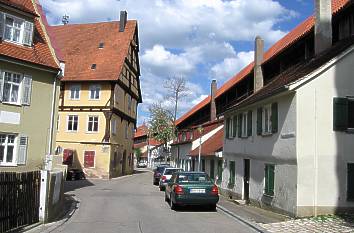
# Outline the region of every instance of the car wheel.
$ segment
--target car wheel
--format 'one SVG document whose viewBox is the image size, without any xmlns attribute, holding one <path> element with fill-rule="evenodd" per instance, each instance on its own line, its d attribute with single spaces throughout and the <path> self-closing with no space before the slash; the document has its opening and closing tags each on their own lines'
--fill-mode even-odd
<svg viewBox="0 0 354 233">
<path fill-rule="evenodd" d="M 215 205 L 217 204 L 214 204 L 210 205 L 210 210 L 212 211 L 216 211 L 217 206 Z"/>
<path fill-rule="evenodd" d="M 165 202 L 168 202 L 169 201 L 169 197 L 168 199 L 166 192 L 165 195 Z"/>
</svg>

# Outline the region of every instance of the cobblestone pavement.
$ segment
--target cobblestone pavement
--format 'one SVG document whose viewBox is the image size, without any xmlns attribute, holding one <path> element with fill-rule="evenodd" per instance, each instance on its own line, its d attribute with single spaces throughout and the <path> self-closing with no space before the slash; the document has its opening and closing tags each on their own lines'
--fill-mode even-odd
<svg viewBox="0 0 354 233">
<path fill-rule="evenodd" d="M 354 223 L 351 221 L 349 222 L 341 218 L 335 217 L 327 217 L 323 218 L 318 218 L 302 219 L 292 220 L 284 222 L 273 223 L 267 224 L 258 224 L 269 232 L 277 233 L 281 233 L 285 232 L 290 233 L 321 233 L 325 232 L 332 233 L 343 233 L 354 232 Z"/>
</svg>

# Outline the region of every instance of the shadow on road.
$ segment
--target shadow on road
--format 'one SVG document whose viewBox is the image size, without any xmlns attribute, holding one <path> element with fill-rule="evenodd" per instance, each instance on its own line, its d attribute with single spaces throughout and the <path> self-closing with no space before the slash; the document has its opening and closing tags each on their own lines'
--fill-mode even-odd
<svg viewBox="0 0 354 233">
<path fill-rule="evenodd" d="M 133 174 L 139 174 L 146 173 L 149 171 L 147 170 L 134 170 Z"/>
<path fill-rule="evenodd" d="M 207 206 L 178 206 L 175 211 L 178 212 L 216 212 L 218 211 L 214 210 Z M 167 205 L 169 205 L 168 202 Z"/>
<path fill-rule="evenodd" d="M 65 194 L 67 192 L 73 191 L 77 189 L 84 188 L 82 187 L 94 186 L 94 184 L 88 180 L 86 179 L 81 179 L 83 180 L 66 181 L 65 180 L 64 186 L 64 190 Z"/>
</svg>

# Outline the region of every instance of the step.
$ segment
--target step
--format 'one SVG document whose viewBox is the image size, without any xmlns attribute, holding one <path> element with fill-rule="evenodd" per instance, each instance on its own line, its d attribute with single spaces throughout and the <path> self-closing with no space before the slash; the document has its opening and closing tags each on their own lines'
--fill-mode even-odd
<svg viewBox="0 0 354 233">
<path fill-rule="evenodd" d="M 247 203 L 247 201 L 245 200 L 234 200 L 235 203 L 239 205 L 246 205 Z"/>
</svg>

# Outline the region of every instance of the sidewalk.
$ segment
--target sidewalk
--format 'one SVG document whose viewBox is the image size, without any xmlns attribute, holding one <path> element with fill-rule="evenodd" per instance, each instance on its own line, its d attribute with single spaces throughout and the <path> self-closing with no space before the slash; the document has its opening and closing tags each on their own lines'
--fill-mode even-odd
<svg viewBox="0 0 354 233">
<path fill-rule="evenodd" d="M 330 233 L 349 232 L 354 232 L 354 219 L 351 215 L 340 217 L 331 215 L 298 219 L 293 219 L 287 216 L 282 215 L 266 210 L 248 205 L 238 205 L 232 200 L 220 195 L 220 200 L 218 204 L 219 209 L 240 220 L 260 232 L 282 233 L 286 232 L 293 233 L 298 232 L 307 233 L 326 232 Z"/>
</svg>

